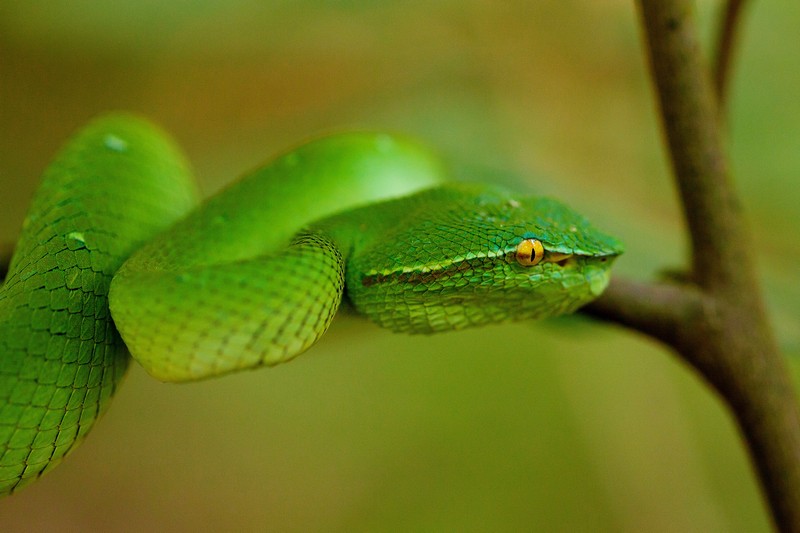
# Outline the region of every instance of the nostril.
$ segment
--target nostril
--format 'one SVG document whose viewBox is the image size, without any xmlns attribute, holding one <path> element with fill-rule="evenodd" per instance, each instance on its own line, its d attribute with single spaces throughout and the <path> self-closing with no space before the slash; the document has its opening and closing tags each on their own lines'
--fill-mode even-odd
<svg viewBox="0 0 800 533">
<path fill-rule="evenodd" d="M 556 262 L 557 265 L 561 267 L 564 267 L 571 262 L 571 258 L 566 258 Z"/>
</svg>

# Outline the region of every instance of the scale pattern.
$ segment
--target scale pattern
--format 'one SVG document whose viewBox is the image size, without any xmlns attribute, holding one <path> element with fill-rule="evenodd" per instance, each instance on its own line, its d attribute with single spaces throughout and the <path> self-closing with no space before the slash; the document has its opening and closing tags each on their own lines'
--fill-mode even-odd
<svg viewBox="0 0 800 533">
<path fill-rule="evenodd" d="M 206 201 L 203 206 L 137 251 L 122 267 L 112 281 L 109 299 L 115 322 L 133 357 L 153 376 L 164 381 L 189 381 L 286 361 L 308 349 L 326 330 L 343 296 L 344 250 L 338 249 L 332 240 L 319 232 L 295 236 L 307 225 L 321 218 L 389 198 L 400 197 L 444 182 L 445 176 L 439 159 L 427 149 L 402 137 L 371 133 L 347 133 L 316 139 L 279 156 Z"/>
<path fill-rule="evenodd" d="M 168 139 L 150 124 L 129 116 L 115 115 L 95 121 L 72 139 L 45 172 L 29 212 L 6 279 L 0 290 L 0 495 L 7 494 L 32 481 L 58 463 L 83 438 L 106 407 L 127 367 L 128 356 L 111 320 L 106 298 L 112 274 L 136 247 L 185 213 L 196 201 L 196 193 L 183 159 Z"/>
<path fill-rule="evenodd" d="M 181 381 L 199 379 L 286 361 L 309 348 L 326 331 L 341 301 L 344 287 L 344 265 L 338 251 L 330 241 L 314 234 L 298 240 L 281 253 L 176 272 L 121 272 L 114 282 L 115 302 L 129 302 L 114 308 L 114 320 L 125 328 L 127 345 L 139 363 L 155 377 L 167 381 Z M 146 302 L 146 308 L 129 303 Z"/>
<path fill-rule="evenodd" d="M 320 222 L 315 228 L 333 235 L 341 250 L 348 250 L 346 273 L 347 295 L 357 311 L 382 326 L 397 332 L 414 333 L 434 333 L 514 320 L 536 319 L 572 312 L 599 296 L 607 285 L 613 259 L 623 251 L 619 241 L 595 228 L 581 215 L 562 203 L 549 198 L 527 196 L 493 185 L 451 183 L 410 196 L 350 211 Z M 572 254 L 568 260 L 561 263 L 545 261 L 535 266 L 522 266 L 516 260 L 516 247 L 523 239 L 538 239 L 547 253 Z"/>
<path fill-rule="evenodd" d="M 159 130 L 133 117 L 111 116 L 91 125 L 65 148 L 47 172 L 29 213 L 5 283 L 0 290 L 0 494 L 10 493 L 54 465 L 79 442 L 105 408 L 127 366 L 125 346 L 150 374 L 165 381 L 195 380 L 289 360 L 312 346 L 326 330 L 346 293 L 358 312 L 397 332 L 427 333 L 570 312 L 599 295 L 608 281 L 610 261 L 623 250 L 619 242 L 592 227 L 585 219 L 561 203 L 482 185 L 442 185 L 446 176 L 437 157 L 413 142 L 389 135 L 364 133 L 336 135 L 310 142 L 274 159 L 187 214 L 197 199 L 181 156 Z M 574 254 L 569 260 L 552 260 L 527 268 L 514 261 L 515 246 L 523 239 L 539 239 L 547 253 Z"/>
</svg>

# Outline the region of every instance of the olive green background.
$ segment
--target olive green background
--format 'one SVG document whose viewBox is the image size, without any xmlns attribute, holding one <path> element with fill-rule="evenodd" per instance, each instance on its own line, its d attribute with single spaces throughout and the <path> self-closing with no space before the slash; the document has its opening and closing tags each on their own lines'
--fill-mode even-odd
<svg viewBox="0 0 800 533">
<path fill-rule="evenodd" d="M 393 335 L 357 318 L 341 318 L 317 346 L 290 364 L 191 385 L 160 385 L 134 365 L 110 409 L 86 441 L 61 466 L 15 496 L 0 501 L 0 526 L 5 531 L 267 530 L 280 531 L 767 531 L 765 510 L 736 430 L 718 398 L 667 350 L 634 333 L 580 319 L 510 325 L 429 337 Z M 205 192 L 212 192 L 280 150 L 323 132 L 356 129 L 399 131 L 414 134 L 439 148 L 461 178 L 515 183 L 562 198 L 628 244 L 616 272 L 643 279 L 686 262 L 680 207 L 669 180 L 633 3 L 616 0 L 527 2 L 522 0 L 365 1 L 141 0 L 134 2 L 0 0 L 0 242 L 14 241 L 42 169 L 69 133 L 103 110 L 123 109 L 141 112 L 171 131 L 189 155 Z M 755 248 L 780 340 L 795 372 L 800 354 L 797 223 L 800 200 L 800 73 L 797 44 L 800 4 L 757 2 L 750 6 L 732 93 L 730 131 L 733 167 L 756 235 Z M 707 40 L 717 2 L 702 1 L 698 6 Z"/>
</svg>

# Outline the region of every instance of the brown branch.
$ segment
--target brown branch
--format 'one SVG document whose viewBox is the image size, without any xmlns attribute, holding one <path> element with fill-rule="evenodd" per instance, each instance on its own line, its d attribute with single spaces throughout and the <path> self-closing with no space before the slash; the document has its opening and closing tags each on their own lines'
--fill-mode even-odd
<svg viewBox="0 0 800 533">
<path fill-rule="evenodd" d="M 721 108 L 725 107 L 730 82 L 731 64 L 737 40 L 737 31 L 740 26 L 740 18 L 747 0 L 728 0 L 725 4 L 722 11 L 717 31 L 714 68 L 714 90 Z"/>
<path fill-rule="evenodd" d="M 584 308 L 582 312 L 599 319 L 617 323 L 657 339 L 674 349 L 678 356 L 695 369 L 721 396 L 736 419 L 764 488 L 776 523 L 782 531 L 800 531 L 800 505 L 798 493 L 800 486 L 800 420 L 793 385 L 783 362 L 758 327 L 748 327 L 752 320 L 748 310 L 720 302 L 691 285 L 655 284 L 615 278 L 601 297 Z"/>
<path fill-rule="evenodd" d="M 582 312 L 600 320 L 611 321 L 648 335 L 673 347 L 675 339 L 681 335 L 684 324 L 691 321 L 700 314 L 703 304 L 703 295 L 691 286 L 682 286 L 674 284 L 655 284 L 630 280 L 618 277 L 614 277 L 601 297 L 583 308 Z"/>
<path fill-rule="evenodd" d="M 794 388 L 767 321 L 752 258 L 753 246 L 730 175 L 720 129 L 718 107 L 708 70 L 702 59 L 692 5 L 689 0 L 639 0 L 652 74 L 656 87 L 672 166 L 690 236 L 692 262 L 691 277 L 696 285 L 660 285 L 614 280 L 604 296 L 587 308 L 587 312 L 602 319 L 611 320 L 645 333 L 671 346 L 713 386 L 729 407 L 746 442 L 777 525 L 785 531 L 800 531 L 800 413 Z M 727 63 L 721 70 L 727 73 L 731 46 L 724 45 Z"/>
</svg>

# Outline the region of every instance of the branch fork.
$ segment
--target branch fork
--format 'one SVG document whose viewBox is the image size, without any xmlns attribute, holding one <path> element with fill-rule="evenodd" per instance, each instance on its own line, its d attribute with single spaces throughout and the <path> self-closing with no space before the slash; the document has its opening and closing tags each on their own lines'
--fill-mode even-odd
<svg viewBox="0 0 800 533">
<path fill-rule="evenodd" d="M 591 316 L 618 323 L 665 343 L 701 374 L 727 404 L 748 446 L 776 525 L 783 531 L 800 531 L 800 412 L 796 394 L 786 365 L 780 354 L 765 313 L 758 280 L 750 252 L 754 248 L 730 174 L 723 138 L 720 107 L 726 91 L 731 52 L 742 0 L 729 0 L 723 13 L 714 78 L 702 59 L 694 16 L 693 2 L 686 0 L 638 0 L 643 28 L 676 185 L 679 191 L 690 238 L 692 283 L 674 284 L 636 282 L 614 278 L 605 294 L 584 309 Z"/>
</svg>

